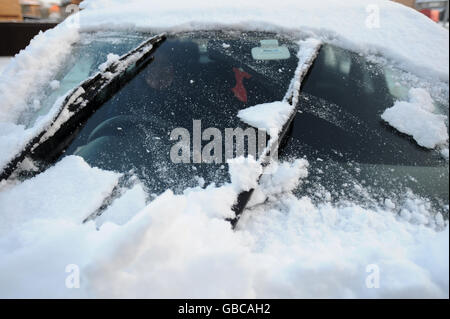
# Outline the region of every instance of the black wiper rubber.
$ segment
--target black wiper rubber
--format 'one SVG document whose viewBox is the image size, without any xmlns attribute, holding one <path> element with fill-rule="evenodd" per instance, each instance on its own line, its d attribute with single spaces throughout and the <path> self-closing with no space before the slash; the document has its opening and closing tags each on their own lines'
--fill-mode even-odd
<svg viewBox="0 0 450 319">
<path fill-rule="evenodd" d="M 51 157 L 61 153 L 70 143 L 73 136 L 73 131 L 77 129 L 82 121 L 87 119 L 122 87 L 133 78 L 149 63 L 154 59 L 151 55 L 166 38 L 165 34 L 160 34 L 145 41 L 138 46 L 107 66 L 103 71 L 97 73 L 83 82 L 69 93 L 64 100 L 59 111 L 49 126 L 46 127 L 29 141 L 26 145 L 4 168 L 0 173 L 0 181 L 7 179 L 11 176 L 18 166 L 26 157 L 31 155 L 35 152 Z"/>
</svg>

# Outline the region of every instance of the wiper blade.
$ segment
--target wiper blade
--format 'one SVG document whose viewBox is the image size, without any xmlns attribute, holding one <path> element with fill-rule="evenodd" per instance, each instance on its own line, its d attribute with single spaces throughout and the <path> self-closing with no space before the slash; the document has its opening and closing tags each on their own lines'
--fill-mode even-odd
<svg viewBox="0 0 450 319">
<path fill-rule="evenodd" d="M 59 111 L 49 126 L 44 128 L 29 141 L 26 145 L 5 167 L 0 173 L 0 181 L 9 178 L 23 160 L 34 153 L 46 154 L 46 156 L 54 157 L 65 149 L 73 138 L 73 132 L 83 120 L 85 120 L 118 91 L 129 81 L 137 75 L 145 66 L 153 60 L 152 53 L 163 43 L 166 38 L 165 34 L 161 34 L 150 38 L 142 43 L 137 47 L 120 57 L 117 61 L 113 61 L 102 70 L 83 82 L 66 96 L 61 106 Z"/>
<path fill-rule="evenodd" d="M 259 160 L 264 170 L 271 162 L 271 154 L 273 154 L 274 148 L 278 148 L 287 134 L 299 109 L 299 97 L 301 93 L 301 85 L 304 79 L 307 75 L 319 53 L 322 46 L 321 42 L 312 38 L 310 38 L 302 42 L 306 47 L 300 47 L 298 54 L 299 61 L 293 78 L 284 100 L 294 106 L 293 110 L 286 122 L 283 125 L 281 130 L 278 134 L 278 136 L 271 136 L 266 149 Z M 248 191 L 244 191 L 238 194 L 237 202 L 233 205 L 232 209 L 235 213 L 235 217 L 227 220 L 231 222 L 234 229 L 242 213 L 250 199 L 254 190 L 253 188 Z M 260 179 L 262 175 L 258 176 L 258 184 Z"/>
</svg>

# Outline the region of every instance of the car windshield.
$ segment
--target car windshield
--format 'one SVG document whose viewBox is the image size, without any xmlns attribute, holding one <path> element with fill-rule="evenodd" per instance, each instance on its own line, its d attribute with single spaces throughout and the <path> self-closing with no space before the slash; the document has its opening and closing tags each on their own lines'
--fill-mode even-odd
<svg viewBox="0 0 450 319">
<path fill-rule="evenodd" d="M 238 111 L 257 104 L 282 100 L 288 90 L 298 63 L 298 42 L 275 34 L 252 32 L 197 32 L 169 35 L 154 53 L 154 60 L 104 104 L 81 126 L 73 132 L 73 140 L 62 156 L 75 155 L 83 157 L 89 164 L 105 169 L 137 175 L 145 184 L 150 194 L 157 194 L 169 188 L 179 193 L 187 187 L 212 183 L 219 184 L 229 180 L 225 157 L 210 164 L 198 164 L 193 158 L 195 139 L 200 136 L 200 150 L 209 142 L 209 138 L 200 135 L 209 128 L 214 128 L 223 133 L 226 128 L 249 128 L 237 118 Z M 89 35 L 75 48 L 76 64 L 62 76 L 69 82 L 94 74 L 102 63 L 119 55 L 148 36 L 119 37 L 97 38 L 93 35 Z M 189 148 L 192 154 L 187 164 L 182 165 L 171 160 L 170 153 L 176 141 L 171 134 L 178 129 L 185 130 L 189 133 Z M 261 45 L 267 41 L 280 52 L 261 56 Z"/>
<path fill-rule="evenodd" d="M 385 109 L 393 106 L 395 101 L 402 98 L 401 92 L 407 92 L 409 88 L 397 82 L 392 86 L 392 70 L 379 64 L 370 62 L 361 55 L 326 44 L 322 48 L 302 86 L 300 108 L 302 112 L 296 115 L 285 145 L 279 155 L 284 160 L 306 156 L 310 163 L 309 175 L 306 186 L 298 187 L 297 192 L 298 196 L 307 195 L 321 202 L 326 200 L 359 202 L 363 204 L 376 204 L 387 198 L 400 201 L 404 195 L 412 192 L 431 200 L 435 206 L 444 211 L 448 210 L 448 160 L 444 159 L 438 151 L 422 148 L 410 137 L 400 133 L 383 121 L 381 115 Z M 448 103 L 434 102 L 440 113 L 448 114 Z"/>
</svg>

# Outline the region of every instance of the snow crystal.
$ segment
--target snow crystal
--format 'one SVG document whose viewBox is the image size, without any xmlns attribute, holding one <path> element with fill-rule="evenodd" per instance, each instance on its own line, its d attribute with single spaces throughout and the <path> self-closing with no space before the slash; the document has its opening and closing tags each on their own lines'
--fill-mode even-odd
<svg viewBox="0 0 450 319">
<path fill-rule="evenodd" d="M 417 89 L 411 89 L 409 92 L 409 102 L 403 101 L 399 101 L 395 102 L 394 106 L 385 110 L 381 117 L 393 127 L 399 131 L 406 134 L 411 135 L 418 144 L 424 147 L 432 149 L 439 145 L 445 144 L 448 140 L 447 128 L 445 122 L 446 116 L 432 113 L 434 109 L 433 101 L 429 95 L 425 90 Z"/>
</svg>

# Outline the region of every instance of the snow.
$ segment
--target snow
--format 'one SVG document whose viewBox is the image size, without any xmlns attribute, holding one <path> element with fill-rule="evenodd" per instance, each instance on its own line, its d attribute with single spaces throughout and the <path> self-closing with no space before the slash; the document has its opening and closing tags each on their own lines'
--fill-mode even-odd
<svg viewBox="0 0 450 319">
<path fill-rule="evenodd" d="M 58 104 L 45 116 L 39 117 L 33 125 L 28 127 L 28 123 L 21 123 L 20 118 L 25 111 L 36 112 L 35 108 L 40 106 L 38 98 L 49 84 L 65 59 L 70 54 L 71 44 L 78 40 L 78 30 L 65 25 L 55 29 L 49 30 L 44 33 L 40 32 L 30 43 L 26 49 L 21 51 L 11 59 L 0 75 L 0 98 L 2 102 L 0 108 L 0 164 L 0 170 L 20 151 L 37 132 L 50 125 L 58 111 Z"/>
<path fill-rule="evenodd" d="M 319 40 L 312 38 L 306 38 L 308 39 L 299 41 L 300 48 L 297 54 L 298 61 L 298 65 L 295 71 L 294 77 L 291 83 L 288 91 L 284 99 L 286 102 L 292 95 L 292 105 L 297 105 L 298 101 L 298 96 L 300 93 L 300 87 L 304 77 L 314 61 L 317 55 L 322 44 Z"/>
<path fill-rule="evenodd" d="M 441 150 L 441 154 L 444 158 L 448 160 L 449 158 L 449 148 L 445 148 Z"/>
<path fill-rule="evenodd" d="M 293 111 L 294 107 L 287 102 L 277 101 L 273 102 L 256 105 L 239 111 L 237 115 L 242 121 L 250 125 L 260 129 L 264 130 L 274 136 L 278 136 L 278 135 L 281 130 L 283 125 L 289 118 Z"/>
<path fill-rule="evenodd" d="M 58 80 L 54 80 L 50 82 L 50 86 L 52 90 L 54 90 L 59 89 L 60 85 L 60 82 Z"/>
<path fill-rule="evenodd" d="M 12 124 L 6 121 L 2 123 L 0 111 L 0 132 L 4 132 L 0 137 L 0 147 L 7 151 L 0 153 L 0 171 L 4 169 L 21 151 L 31 144 L 33 138 L 42 135 L 39 141 L 41 143 L 53 135 L 60 127 L 64 123 L 74 114 L 67 106 L 75 102 L 84 107 L 86 103 L 82 96 L 86 91 L 80 86 L 70 90 L 64 95 L 58 98 L 47 114 L 39 116 L 34 123 L 28 127 L 22 124 Z M 105 72 L 101 74 L 103 81 L 102 85 L 105 86 L 111 81 L 113 77 L 118 75 L 130 65 L 134 63 L 144 54 L 153 48 L 153 44 L 147 43 L 140 47 L 136 53 L 129 56 L 125 56 L 123 60 L 119 62 L 119 57 L 114 54 L 109 54 L 106 62 L 99 67 L 104 70 L 114 62 L 117 66 L 114 72 Z M 38 103 L 33 103 L 34 109 L 40 105 L 38 100 L 34 99 Z M 14 127 L 14 134 L 9 133 L 11 127 Z M 6 71 L 3 75 L 6 77 L 8 75 Z M 2 88 L 0 83 L 0 97 Z M 64 103 L 69 96 L 71 97 Z M 7 71 L 12 70 L 9 67 Z M 31 149 L 35 146 L 31 145 Z M 91 79 L 97 75 L 95 74 Z"/>
<path fill-rule="evenodd" d="M 142 185 L 138 184 L 125 192 L 122 196 L 115 201 L 109 206 L 108 210 L 94 220 L 98 226 L 100 226 L 107 221 L 114 223 L 118 225 L 123 225 L 127 223 L 136 213 L 143 209 L 146 205 L 146 201 L 147 195 Z"/>
<path fill-rule="evenodd" d="M 51 5 L 55 4 L 60 5 L 62 4 L 62 0 L 39 0 L 39 2 L 43 3 L 41 4 Z"/>
<path fill-rule="evenodd" d="M 12 189 L 0 192 L 0 201 L 2 205 L 2 222 L 0 226 L 0 233 L 5 233 L 11 227 L 17 227 L 33 219 L 48 218 L 57 218 L 62 217 L 66 220 L 81 223 L 91 213 L 101 206 L 103 198 L 109 194 L 117 183 L 120 175 L 112 172 L 102 171 L 96 168 L 92 168 L 79 157 L 65 157 L 58 165 L 47 170 L 45 174 L 41 174 L 18 185 Z M 97 196 L 91 196 L 94 190 Z M 7 209 L 14 206 L 13 210 Z"/>
<path fill-rule="evenodd" d="M 433 101 L 427 91 L 419 88 L 414 88 L 409 90 L 409 101 L 397 101 L 392 107 L 385 110 L 381 117 L 393 127 L 401 132 L 412 136 L 417 143 L 421 146 L 432 149 L 440 145 L 445 145 L 448 141 L 447 127 L 445 123 L 447 116 L 433 113 L 434 109 Z"/>
<path fill-rule="evenodd" d="M 107 56 L 107 61 L 99 65 L 99 69 L 101 72 L 105 72 L 108 67 L 113 63 L 119 61 L 120 56 L 112 53 L 109 53 Z"/>
<path fill-rule="evenodd" d="M 47 84 L 52 81 L 54 76 L 70 53 L 71 49 L 71 45 L 79 39 L 79 34 L 77 29 L 62 26 L 58 28 L 49 30 L 44 33 L 40 32 L 30 43 L 26 49 L 22 50 L 11 59 L 7 67 L 0 75 L 0 95 L 2 102 L 0 109 L 0 122 L 10 122 L 17 123 L 21 113 L 28 108 L 30 97 L 39 96 L 39 92 L 49 85 Z"/>
<path fill-rule="evenodd" d="M 8 65 L 11 58 L 12 57 L 0 57 L 0 74 L 1 74 L 4 68 Z"/>
<path fill-rule="evenodd" d="M 169 190 L 149 203 L 144 205 L 144 194 L 138 183 L 103 213 L 101 223 L 89 222 L 82 224 L 83 219 L 99 206 L 103 197 L 116 185 L 119 175 L 89 167 L 81 158 L 72 156 L 66 158 L 47 171 L 22 183 L 1 186 L 0 201 L 2 235 L 0 239 L 0 297 L 38 297 L 83 298 L 106 297 L 193 298 L 240 298 L 361 297 L 372 298 L 425 297 L 448 298 L 449 229 L 440 215 L 433 215 L 422 200 L 412 197 L 398 207 L 408 219 L 383 208 L 367 209 L 351 204 L 336 207 L 328 203 L 316 206 L 306 197 L 297 199 L 290 192 L 307 174 L 307 162 L 301 159 L 291 163 L 282 163 L 272 176 L 264 175 L 259 191 L 265 198 L 264 203 L 256 203 L 244 212 L 235 232 L 224 218 L 232 216 L 231 206 L 236 199 L 237 193 L 233 184 L 188 189 L 181 195 L 175 195 Z M 80 268 L 81 284 L 80 289 L 67 289 L 64 284 L 67 276 L 66 267 L 74 264 Z M 380 288 L 372 289 L 366 287 L 367 268 L 371 264 L 380 268 Z"/>
<path fill-rule="evenodd" d="M 259 1 L 253 0 L 244 2 L 237 0 L 215 3 L 205 0 L 198 0 L 187 2 L 179 0 L 171 0 L 155 3 L 142 0 L 130 0 L 125 6 L 121 0 L 86 0 L 81 5 L 84 9 L 80 15 L 81 28 L 90 29 L 99 29 L 106 25 L 110 27 L 147 29 L 159 31 L 163 30 L 178 31 L 210 28 L 223 29 L 227 28 L 254 29 L 275 31 L 302 32 L 319 38 L 325 42 L 329 42 L 367 54 L 381 54 L 388 58 L 396 61 L 409 71 L 448 81 L 449 40 L 448 31 L 437 25 L 421 14 L 400 4 L 385 0 L 349 0 L 344 2 L 337 0 L 310 1 L 306 0 L 285 0 L 274 5 L 273 1 L 265 0 Z M 380 23 L 370 23 L 375 20 Z"/>
<path fill-rule="evenodd" d="M 242 191 L 249 191 L 257 186 L 259 177 L 262 173 L 262 168 L 260 163 L 258 162 L 250 155 L 250 156 L 246 158 L 242 156 L 240 157 L 228 160 L 229 170 L 232 180 L 231 180 L 234 187 L 237 192 Z"/>
</svg>

